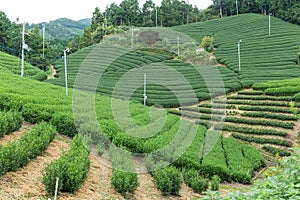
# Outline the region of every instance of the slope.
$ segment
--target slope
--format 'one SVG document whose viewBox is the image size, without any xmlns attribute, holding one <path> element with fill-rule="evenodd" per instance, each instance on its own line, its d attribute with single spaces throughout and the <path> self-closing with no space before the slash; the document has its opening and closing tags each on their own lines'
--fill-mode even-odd
<svg viewBox="0 0 300 200">
<path fill-rule="evenodd" d="M 224 64 L 230 69 L 236 72 L 244 86 L 246 86 L 252 83 L 270 80 L 276 80 L 288 78 L 298 77 L 300 73 L 300 66 L 296 64 L 300 38 L 300 26 L 287 23 L 275 17 L 271 17 L 271 34 L 269 37 L 269 23 L 268 16 L 253 14 L 243 14 L 236 16 L 228 17 L 216 20 L 212 20 L 207 22 L 175 27 L 172 29 L 181 32 L 200 42 L 204 36 L 213 36 L 215 41 L 215 54 L 218 62 Z M 238 73 L 238 53 L 237 44 L 239 40 L 242 40 L 241 45 L 241 71 Z"/>
<path fill-rule="evenodd" d="M 6 69 L 14 73 L 15 74 L 21 74 L 21 59 L 20 59 L 16 57 L 0 51 L 0 69 Z M 26 62 L 24 64 L 24 72 L 25 76 L 38 80 L 42 81 L 48 78 L 45 72 L 33 66 Z"/>
</svg>

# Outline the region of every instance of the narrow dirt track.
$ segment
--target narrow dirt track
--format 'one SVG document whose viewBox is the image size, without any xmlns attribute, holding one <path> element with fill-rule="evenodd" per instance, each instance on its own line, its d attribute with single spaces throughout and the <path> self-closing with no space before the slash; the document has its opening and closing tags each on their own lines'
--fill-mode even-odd
<svg viewBox="0 0 300 200">
<path fill-rule="evenodd" d="M 9 142 L 15 141 L 19 139 L 21 136 L 22 135 L 28 130 L 30 130 L 30 129 L 33 125 L 27 122 L 24 122 L 22 126 L 19 130 L 9 134 L 5 135 L 1 138 L 0 139 L 0 144 L 3 145 L 7 144 Z"/>
<path fill-rule="evenodd" d="M 68 150 L 69 144 L 70 139 L 61 137 L 62 136 L 57 136 L 54 141 L 50 143 L 47 150 L 40 156 L 33 160 L 24 167 L 20 169 L 15 172 L 9 172 L 3 176 L 0 177 L 0 199 L 47 199 L 47 193 L 43 184 L 41 183 L 42 171 L 45 168 L 46 164 L 59 158 L 64 150 Z"/>
</svg>

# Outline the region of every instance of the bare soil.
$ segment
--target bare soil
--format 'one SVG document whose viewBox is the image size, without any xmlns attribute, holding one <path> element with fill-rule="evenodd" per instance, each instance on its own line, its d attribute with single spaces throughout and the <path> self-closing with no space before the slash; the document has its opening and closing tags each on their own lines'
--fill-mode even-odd
<svg viewBox="0 0 300 200">
<path fill-rule="evenodd" d="M 32 124 L 28 123 L 29 122 L 24 122 L 22 126 L 19 130 L 9 134 L 5 135 L 1 138 L 0 139 L 0 144 L 3 145 L 8 144 L 6 143 L 11 142 L 19 139 L 21 136 L 22 135 L 28 130 L 32 127 Z"/>
</svg>

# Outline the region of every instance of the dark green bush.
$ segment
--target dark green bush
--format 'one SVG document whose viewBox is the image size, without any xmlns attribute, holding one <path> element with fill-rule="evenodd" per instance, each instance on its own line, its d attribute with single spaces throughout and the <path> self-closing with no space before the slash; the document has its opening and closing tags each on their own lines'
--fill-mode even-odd
<svg viewBox="0 0 300 200">
<path fill-rule="evenodd" d="M 43 176 L 42 183 L 46 186 L 46 191 L 50 194 L 54 194 L 55 190 L 55 185 L 56 177 L 60 178 L 59 179 L 59 184 L 58 191 L 74 193 L 78 190 L 88 174 L 90 163 L 89 157 L 89 153 L 77 134 L 73 139 L 70 150 L 66 152 L 57 160 L 52 162 L 47 166 L 43 172 Z"/>
<path fill-rule="evenodd" d="M 262 149 L 268 152 L 269 152 L 274 155 L 278 154 L 280 156 L 290 156 L 291 154 L 290 152 L 277 148 L 270 146 L 263 146 Z"/>
<path fill-rule="evenodd" d="M 133 195 L 138 186 L 138 180 L 137 175 L 136 173 L 126 172 L 114 169 L 113 172 L 111 180 L 111 182 L 113 186 L 116 190 L 117 191 L 124 196 L 126 196 L 127 193 L 132 193 Z"/>
<path fill-rule="evenodd" d="M 291 147 L 291 145 L 289 141 L 285 140 L 278 139 L 272 138 L 263 138 L 250 136 L 242 135 L 234 133 L 231 135 L 235 138 L 249 142 L 253 142 L 261 144 L 266 144 L 266 143 L 270 144 L 274 144 L 282 146 Z"/>
<path fill-rule="evenodd" d="M 50 143 L 55 137 L 56 131 L 52 126 L 44 122 L 43 122 L 38 125 L 33 127 L 31 131 L 22 136 L 18 141 L 14 142 L 10 142 L 5 146 L 0 145 L 0 162 L 1 160 L 0 169 L 0 175 L 2 175 L 9 171 L 15 171 L 19 168 L 25 165 L 32 159 L 43 153 L 47 148 Z"/>
<path fill-rule="evenodd" d="M 200 174 L 198 170 L 190 169 L 183 169 L 183 172 L 182 170 L 184 180 L 187 185 L 187 186 L 191 187 L 194 191 L 200 194 L 208 189 L 208 180 L 200 176 Z"/>
<path fill-rule="evenodd" d="M 56 113 L 52 116 L 51 123 L 52 125 L 56 126 L 58 132 L 64 135 L 66 135 L 72 137 L 78 133 L 77 130 L 77 129 L 74 123 L 74 119 L 72 115 L 72 113 Z"/>
<path fill-rule="evenodd" d="M 219 190 L 219 186 L 221 181 L 220 177 L 216 175 L 215 174 L 212 178 L 211 183 L 211 190 L 214 191 L 218 191 Z"/>
<path fill-rule="evenodd" d="M 43 121 L 49 122 L 53 114 L 53 110 L 49 109 L 47 109 L 41 105 L 33 104 L 25 104 L 22 108 L 22 114 L 27 121 L 33 124 Z"/>
<path fill-rule="evenodd" d="M 166 167 L 166 168 L 153 172 L 153 175 L 155 183 L 158 189 L 161 190 L 162 194 L 165 195 L 178 195 L 181 187 L 182 182 L 182 178 L 180 173 L 176 168 L 172 167 Z"/>
<path fill-rule="evenodd" d="M 22 126 L 23 122 L 23 118 L 21 114 L 21 113 L 14 111 L 9 111 L 5 112 L 0 112 L 0 137 L 8 133 L 11 133 L 17 130 Z"/>
</svg>

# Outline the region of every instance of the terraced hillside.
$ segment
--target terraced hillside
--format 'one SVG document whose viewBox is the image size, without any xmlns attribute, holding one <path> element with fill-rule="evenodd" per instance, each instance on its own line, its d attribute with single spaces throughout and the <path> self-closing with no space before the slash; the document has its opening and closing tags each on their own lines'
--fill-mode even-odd
<svg viewBox="0 0 300 200">
<path fill-rule="evenodd" d="M 147 73 L 147 105 L 159 104 L 168 107 L 178 106 L 180 104 L 195 104 L 200 100 L 209 99 L 213 92 L 209 90 L 207 84 L 210 82 L 226 92 L 234 91 L 241 87 L 235 73 L 225 67 L 221 67 L 217 68 L 213 66 L 194 66 L 179 60 L 174 60 L 174 54 L 163 51 L 143 51 L 129 52 L 120 48 L 118 53 L 120 57 L 112 55 L 116 47 L 112 46 L 99 44 L 94 46 L 89 47 L 68 56 L 68 78 L 69 86 L 72 87 L 80 70 L 87 75 L 91 73 L 95 74 L 98 72 L 101 76 L 97 89 L 97 93 L 118 98 L 126 98 L 131 97 L 131 99 L 143 102 L 143 95 L 144 73 Z M 55 65 L 58 73 L 58 78 L 48 80 L 48 82 L 63 86 L 65 85 L 64 66 L 63 60 L 59 60 Z M 220 85 L 215 84 L 222 79 L 226 82 L 223 85 L 223 81 Z M 215 75 L 221 73 L 221 77 Z M 87 61 L 92 67 L 88 66 Z"/>
<path fill-rule="evenodd" d="M 159 104 L 168 107 L 179 107 L 179 105 L 194 104 L 202 100 L 206 100 L 221 93 L 236 91 L 257 82 L 290 78 L 300 76 L 300 67 L 296 63 L 300 37 L 300 27 L 272 17 L 271 36 L 268 35 L 268 17 L 262 15 L 246 14 L 206 22 L 176 27 L 171 29 L 157 29 L 160 35 L 159 45 L 164 45 L 165 39 L 175 42 L 177 36 L 183 37 L 182 33 L 189 36 L 197 42 L 200 42 L 203 36 L 214 35 L 216 49 L 214 53 L 218 62 L 225 65 L 210 66 L 191 64 L 181 60 L 173 53 L 154 49 L 132 51 L 122 48 L 99 44 L 87 48 L 68 56 L 68 76 L 69 86 L 72 88 L 80 68 L 88 62 L 93 66 L 81 72 L 85 74 L 100 72 L 101 76 L 97 89 L 98 93 L 123 99 L 129 98 L 143 102 L 143 91 L 144 73 L 147 73 L 147 105 Z M 54 64 L 58 72 L 57 78 L 48 81 L 58 85 L 64 85 L 64 63 L 62 58 Z M 238 71 L 237 42 L 240 38 L 244 41 L 241 44 L 241 72 Z M 191 43 L 183 43 L 180 48 L 190 48 Z M 178 74 L 184 78 L 179 79 Z M 165 71 L 167 67 L 170 71 Z"/>
<path fill-rule="evenodd" d="M 198 23 L 176 27 L 172 29 L 190 36 L 199 43 L 204 36 L 213 36 L 217 50 L 214 53 L 218 62 L 224 64 L 230 69 L 238 73 L 238 64 L 237 43 L 241 38 L 241 70 L 239 76 L 241 82 L 245 87 L 251 83 L 272 80 L 276 80 L 299 77 L 300 71 L 300 66 L 296 64 L 297 58 L 297 53 L 299 49 L 300 34 L 300 27 L 297 25 L 290 24 L 271 16 L 271 36 L 269 36 L 269 24 L 268 16 L 253 14 L 241 14 L 243 15 L 234 16 L 216 20 L 211 20 L 204 23 Z"/>
<path fill-rule="evenodd" d="M 2 68 L 7 69 L 15 74 L 21 74 L 21 59 L 17 58 L 16 57 L 5 53 L 0 51 L 0 68 Z M 47 77 L 46 73 L 33 66 L 26 62 L 24 64 L 24 70 L 25 76 L 27 76 L 37 80 L 43 81 L 43 80 L 47 79 Z"/>
<path fill-rule="evenodd" d="M 179 114 L 192 120 L 197 123 L 203 124 L 210 128 L 212 127 L 216 130 L 222 130 L 225 135 L 230 136 L 245 142 L 254 144 L 259 148 L 274 154 L 278 153 L 284 156 L 289 155 L 288 148 L 297 144 L 298 138 L 299 124 L 297 115 L 299 104 L 298 94 L 299 90 L 299 78 L 292 79 L 259 83 L 253 85 L 254 90 L 245 90 L 232 95 L 228 95 L 226 99 L 214 99 L 213 103 L 201 103 L 196 107 L 184 107 L 180 108 L 181 111 L 172 110 L 171 113 Z M 291 101 L 295 108 L 291 110 Z"/>
<path fill-rule="evenodd" d="M 265 165 L 264 157 L 253 147 L 242 144 L 235 140 L 222 137 L 219 133 L 207 131 L 205 127 L 193 124 L 174 115 L 165 115 L 164 111 L 153 109 L 130 101 L 130 118 L 122 117 L 117 119 L 113 112 L 112 107 L 122 113 L 126 108 L 127 101 L 113 100 L 108 97 L 96 95 L 96 111 L 86 113 L 87 103 L 81 104 L 77 111 L 72 112 L 72 98 L 65 96 L 65 88 L 46 83 L 37 82 L 29 78 L 21 78 L 2 68 L 0 75 L 1 80 L 0 91 L 0 108 L 4 113 L 15 109 L 17 118 L 24 117 L 25 120 L 34 124 L 38 123 L 43 128 L 37 128 L 38 132 L 34 131 L 19 141 L 16 138 L 10 146 L 0 146 L 0 150 L 4 152 L 11 152 L 14 148 L 16 153 L 24 150 L 24 154 L 18 154 L 20 164 L 10 165 L 11 154 L 3 153 L 11 170 L 13 174 L 15 170 L 27 165 L 34 157 L 43 153 L 54 138 L 56 132 L 54 128 L 60 133 L 69 136 L 74 136 L 77 132 L 90 134 L 94 144 L 102 145 L 108 141 L 103 139 L 102 133 L 117 146 L 132 152 L 147 153 L 153 152 L 152 156 L 161 155 L 161 159 L 152 161 L 163 163 L 174 157 L 179 157 L 172 165 L 180 179 L 180 169 L 184 167 L 199 172 L 208 177 L 218 174 L 223 181 L 235 181 L 243 183 L 249 183 L 257 170 Z M 43 169 L 47 171 L 42 181 L 46 186 L 47 192 L 52 192 L 56 176 L 61 177 L 61 182 L 68 182 L 64 187 L 60 186 L 62 192 L 73 192 L 77 190 L 89 171 L 90 162 L 86 151 L 75 135 L 69 150 L 59 158 L 52 158 L 52 164 Z M 119 162 L 124 163 L 135 171 L 140 167 L 132 161 L 127 153 L 124 157 L 112 156 L 111 160 L 114 167 Z M 118 185 L 114 185 L 113 177 L 120 176 L 125 178 L 137 172 L 121 173 L 117 170 L 113 170 L 111 176 L 114 187 L 120 191 Z M 95 129 L 95 122 L 90 121 L 95 112 L 102 131 Z M 130 119 L 135 121 L 140 127 L 131 126 Z M 129 179 L 133 185 L 137 179 L 137 174 L 134 179 Z M 185 153 L 181 155 L 182 149 L 188 145 Z M 244 164 L 241 166 L 237 159 L 242 159 Z M 159 177 L 153 174 L 154 183 Z M 238 148 L 233 151 L 231 149 L 232 144 Z M 77 178 L 72 179 L 74 170 Z M 8 122 L 2 116 L 0 121 Z M 159 154 L 162 152 L 173 152 L 169 154 Z M 90 94 L 77 91 L 81 95 Z M 12 114 L 4 114 L 10 119 Z M 157 127 L 162 127 L 159 131 L 155 131 Z M 144 137 L 135 137 L 142 133 Z M 13 120 L 14 124 L 21 120 Z M 151 156 L 146 159 L 151 162 Z M 76 170 L 70 169 L 76 165 Z M 188 140 L 191 136 L 195 140 Z M 151 168 L 155 165 L 146 165 Z M 149 117 L 150 109 L 152 118 Z M 12 132 L 9 128 L 8 135 Z M 17 129 L 21 125 L 16 125 Z M 69 179 L 74 180 L 69 183 Z M 121 187 L 121 191 L 126 189 Z M 72 96 L 72 90 L 69 95 Z M 2 168 L 6 170 L 10 168 Z"/>
</svg>

